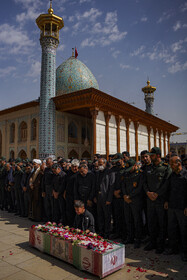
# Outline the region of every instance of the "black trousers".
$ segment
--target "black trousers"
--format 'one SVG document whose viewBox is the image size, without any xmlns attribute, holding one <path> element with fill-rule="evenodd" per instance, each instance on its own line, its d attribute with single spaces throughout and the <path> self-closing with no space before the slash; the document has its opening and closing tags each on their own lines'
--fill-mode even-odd
<svg viewBox="0 0 187 280">
<path fill-rule="evenodd" d="M 169 208 L 168 211 L 168 230 L 169 244 L 170 248 L 175 249 L 173 250 L 177 249 L 176 246 L 177 245 L 178 229 L 179 229 L 182 247 L 182 251 L 187 254 L 187 216 L 184 215 L 184 211 L 179 209 L 175 209 Z"/>
<path fill-rule="evenodd" d="M 142 237 L 142 224 L 143 226 L 142 217 L 142 204 L 140 201 L 136 202 L 133 201 L 130 203 L 129 204 L 124 201 L 124 211 L 126 224 L 127 230 L 127 239 L 132 240 L 135 238 L 136 240 L 140 241 Z"/>
<path fill-rule="evenodd" d="M 66 198 L 66 219 L 67 225 L 70 225 L 68 226 L 73 227 L 74 223 L 75 216 L 74 201 L 75 200 L 71 200 Z"/>
<path fill-rule="evenodd" d="M 113 224 L 113 231 L 114 233 L 119 235 L 121 238 L 126 239 L 126 228 L 124 212 L 124 202 L 123 198 L 119 198 L 119 199 L 114 198 L 112 202 L 112 206 Z"/>
<path fill-rule="evenodd" d="M 100 195 L 98 195 L 97 202 L 97 217 L 98 227 L 99 233 L 101 233 L 107 236 L 110 234 L 111 228 L 111 203 L 110 205 L 106 205 L 106 200 Z"/>
<path fill-rule="evenodd" d="M 164 203 L 159 203 L 155 201 L 151 201 L 148 197 L 147 200 L 147 209 L 148 227 L 150 235 L 150 239 L 153 244 L 157 245 L 157 247 L 162 247 L 164 246 L 165 236 L 165 226 L 166 218 L 165 220 L 166 213 L 164 207 Z"/>
</svg>

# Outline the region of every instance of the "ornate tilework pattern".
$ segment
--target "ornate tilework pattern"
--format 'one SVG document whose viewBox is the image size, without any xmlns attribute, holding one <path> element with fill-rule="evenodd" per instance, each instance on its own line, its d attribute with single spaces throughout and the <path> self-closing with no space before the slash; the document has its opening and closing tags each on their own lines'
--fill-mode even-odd
<svg viewBox="0 0 187 280">
<path fill-rule="evenodd" d="M 99 89 L 98 83 L 97 82 L 93 74 L 92 73 L 85 64 L 84 64 L 79 60 L 72 56 L 64 62 L 57 68 L 56 75 L 56 96 L 60 95 L 73 92 L 76 91 L 93 87 L 94 88 Z"/>
<path fill-rule="evenodd" d="M 146 110 L 144 110 L 148 113 L 153 115 L 154 113 L 153 109 L 154 99 L 154 93 L 148 93 L 150 94 L 146 94 L 145 99 L 144 98 L 146 105 Z"/>
<path fill-rule="evenodd" d="M 41 77 L 40 100 L 40 110 L 39 133 L 39 158 L 43 159 L 49 156 L 55 156 L 55 137 L 56 133 L 55 128 L 55 106 L 53 101 L 51 98 L 55 96 L 56 72 L 56 49 L 58 45 L 58 40 L 51 38 L 42 37 L 40 41 L 42 49 L 42 54 Z"/>
</svg>

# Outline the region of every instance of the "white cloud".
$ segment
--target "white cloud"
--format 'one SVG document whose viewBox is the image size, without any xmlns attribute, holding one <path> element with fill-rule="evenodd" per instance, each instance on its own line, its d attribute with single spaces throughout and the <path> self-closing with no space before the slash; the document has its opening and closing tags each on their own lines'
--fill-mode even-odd
<svg viewBox="0 0 187 280">
<path fill-rule="evenodd" d="M 106 14 L 104 23 L 96 22 L 98 23 L 93 23 L 92 27 L 90 28 L 87 27 L 87 31 L 92 34 L 91 36 L 83 40 L 81 44 L 82 48 L 87 46 L 92 47 L 96 45 L 105 46 L 112 44 L 113 42 L 117 42 L 122 40 L 123 39 L 124 39 L 127 34 L 127 32 L 120 32 L 118 28 L 117 22 L 118 22 L 117 12 L 115 11 L 113 12 L 109 12 Z"/>
<path fill-rule="evenodd" d="M 16 71 L 16 67 L 12 66 L 9 66 L 5 68 L 0 68 L 0 76 L 1 78 L 5 77 L 9 78 L 7 77 L 13 74 L 12 73 Z"/>
<path fill-rule="evenodd" d="M 186 2 L 180 6 L 181 13 L 182 12 L 183 12 L 187 11 L 187 2 Z"/>
<path fill-rule="evenodd" d="M 0 26 L 0 46 L 4 47 L 7 55 L 7 53 L 12 54 L 25 54 L 29 53 L 30 49 L 36 44 L 31 40 L 30 40 L 27 34 L 22 30 L 13 26 L 7 24 L 3 24 L 1 25 Z"/>
<path fill-rule="evenodd" d="M 141 55 L 142 56 L 143 55 L 143 51 L 145 48 L 145 46 L 143 45 L 141 46 L 136 50 L 131 53 L 130 52 L 130 56 L 137 56 Z"/>
<path fill-rule="evenodd" d="M 69 22 L 73 22 L 75 18 L 74 16 L 69 16 L 68 20 Z"/>
<path fill-rule="evenodd" d="M 35 78 L 36 77 L 40 77 L 41 67 L 41 63 L 38 61 L 33 61 L 30 68 L 29 73 L 28 71 L 27 76 Z"/>
<path fill-rule="evenodd" d="M 61 52 L 64 51 L 65 47 L 65 45 L 63 44 L 59 46 L 58 45 L 57 51 Z"/>
<path fill-rule="evenodd" d="M 112 56 L 115 58 L 117 58 L 121 52 L 119 50 L 115 50 L 114 52 L 113 50 Z"/>
<path fill-rule="evenodd" d="M 176 23 L 173 27 L 173 30 L 176 31 L 181 28 L 181 22 L 179 21 L 177 22 Z"/>
<path fill-rule="evenodd" d="M 184 71 L 187 70 L 187 60 L 186 62 L 181 64 L 180 62 L 177 62 L 168 68 L 168 72 L 174 74 L 178 72 Z"/>
<path fill-rule="evenodd" d="M 80 4 L 87 3 L 91 2 L 91 0 L 80 0 L 79 4 L 80 2 Z"/>
<path fill-rule="evenodd" d="M 144 17 L 141 18 L 141 22 L 145 22 L 149 19 L 148 18 L 144 16 Z"/>
<path fill-rule="evenodd" d="M 78 20 L 87 19 L 92 22 L 94 22 L 98 17 L 102 15 L 102 12 L 95 8 L 91 8 L 90 10 L 86 11 L 82 14 L 77 14 L 76 16 Z"/>
<path fill-rule="evenodd" d="M 131 68 L 130 65 L 122 64 L 121 62 L 120 67 L 120 68 L 124 70 L 125 69 L 130 69 Z"/>
<path fill-rule="evenodd" d="M 26 21 L 31 20 L 33 21 L 34 20 L 39 16 L 40 12 L 40 10 L 39 10 L 42 3 L 42 1 L 38 0 L 15 0 L 16 3 L 21 4 L 22 7 L 25 11 L 20 14 L 16 15 L 16 21 L 22 24 Z"/>
<path fill-rule="evenodd" d="M 187 38 L 183 39 L 185 40 L 179 40 L 179 41 L 172 44 L 171 47 L 172 52 L 176 53 L 177 52 L 179 51 L 183 53 L 186 51 L 186 47 L 184 47 L 184 44 L 187 43 Z"/>
<path fill-rule="evenodd" d="M 163 12 L 162 16 L 158 19 L 157 23 L 160 23 L 171 18 L 173 16 L 173 12 L 171 11 L 166 11 L 168 12 Z"/>
</svg>

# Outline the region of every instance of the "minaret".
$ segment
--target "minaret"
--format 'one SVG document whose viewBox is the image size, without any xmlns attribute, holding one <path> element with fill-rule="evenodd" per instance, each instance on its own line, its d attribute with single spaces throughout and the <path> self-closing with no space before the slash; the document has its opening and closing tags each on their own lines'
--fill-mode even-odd
<svg viewBox="0 0 187 280">
<path fill-rule="evenodd" d="M 143 89 L 142 87 L 142 91 L 144 92 L 144 97 L 146 98 L 144 98 L 146 105 L 146 110 L 144 110 L 148 113 L 153 115 L 154 113 L 153 109 L 154 97 L 154 92 L 156 91 L 156 87 L 152 87 L 150 84 L 150 82 L 148 79 L 147 83 L 147 87 L 146 85 Z"/>
<path fill-rule="evenodd" d="M 39 131 L 39 158 L 43 159 L 50 156 L 53 157 L 55 154 L 55 137 L 56 133 L 55 126 L 55 106 L 52 98 L 55 97 L 56 87 L 56 50 L 58 46 L 59 42 L 59 31 L 64 25 L 63 19 L 53 14 L 52 1 L 50 1 L 50 7 L 48 10 L 48 14 L 41 14 L 36 20 L 37 25 L 40 30 L 40 42 L 42 50 L 41 73 L 40 98 L 40 108 Z"/>
</svg>

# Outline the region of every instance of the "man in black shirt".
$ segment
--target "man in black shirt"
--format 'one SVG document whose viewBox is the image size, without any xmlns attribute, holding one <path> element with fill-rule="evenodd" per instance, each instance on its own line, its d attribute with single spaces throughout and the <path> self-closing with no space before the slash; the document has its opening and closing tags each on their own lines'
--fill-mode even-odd
<svg viewBox="0 0 187 280">
<path fill-rule="evenodd" d="M 183 166 L 182 168 L 181 159 L 177 156 L 173 156 L 170 160 L 170 164 L 172 169 L 172 173 L 169 178 L 167 184 L 168 188 L 167 195 L 167 202 L 165 202 L 165 209 L 168 209 L 168 230 L 169 244 L 170 248 L 164 252 L 166 254 L 173 254 L 177 252 L 177 237 L 178 227 L 179 227 L 181 239 L 182 247 L 182 257 L 183 261 L 187 261 L 187 171 Z"/>
<path fill-rule="evenodd" d="M 77 202 L 76 200 L 74 207 L 75 205 L 75 210 L 76 214 L 74 222 L 74 228 L 82 230 L 82 231 L 86 231 L 86 233 L 92 232 L 95 233 L 94 217 L 93 216 L 89 211 L 85 209 L 84 204 L 82 201 L 78 200 Z"/>
</svg>

